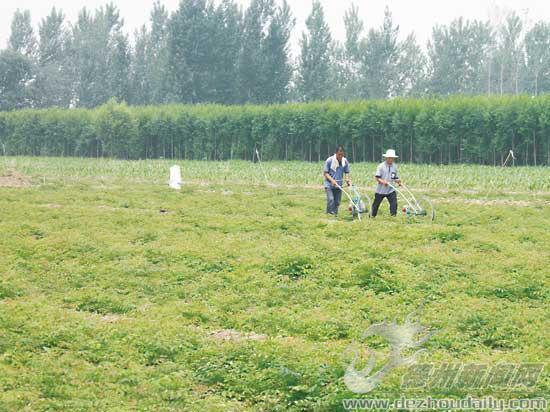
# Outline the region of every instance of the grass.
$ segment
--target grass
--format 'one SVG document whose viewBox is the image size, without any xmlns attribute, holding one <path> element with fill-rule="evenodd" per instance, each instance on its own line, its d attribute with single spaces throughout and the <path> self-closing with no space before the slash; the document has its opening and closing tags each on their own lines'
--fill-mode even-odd
<svg viewBox="0 0 550 412">
<path fill-rule="evenodd" d="M 320 182 L 322 165 L 313 163 L 299 162 L 268 162 L 262 164 L 265 176 L 259 164 L 243 161 L 217 162 L 159 160 L 121 161 L 108 159 L 72 158 L 42 158 L 21 157 L 0 159 L 0 169 L 12 167 L 23 173 L 34 175 L 38 178 L 59 179 L 66 183 L 88 179 L 120 179 L 152 183 L 165 183 L 168 178 L 166 170 L 175 163 L 182 164 L 184 180 L 214 183 L 226 186 L 231 184 L 248 185 L 266 184 L 266 177 L 269 183 L 280 185 L 309 186 L 318 186 Z M 405 164 L 397 166 L 409 185 L 434 191 L 449 191 L 459 193 L 466 191 L 496 192 L 501 195 L 511 191 L 519 191 L 528 197 L 536 197 L 539 191 L 550 191 L 550 182 L 547 169 L 539 167 L 527 167 L 507 168 L 471 165 L 452 165 L 446 166 Z M 372 186 L 375 165 L 370 163 L 353 164 L 352 169 L 355 183 L 361 186 Z"/>
<path fill-rule="evenodd" d="M 401 320 L 425 301 L 421 322 L 440 331 L 426 343 L 425 362 L 545 362 L 548 357 L 548 293 L 550 169 L 538 168 L 499 169 L 471 166 L 402 166 L 402 177 L 414 187 L 427 193 L 437 205 L 438 216 L 434 224 L 388 218 L 386 204 L 377 220 L 352 221 L 343 213 L 337 220 L 324 217 L 324 194 L 318 186 L 319 165 L 303 163 L 264 164 L 271 185 L 266 184 L 257 164 L 181 162 L 187 184 L 179 193 L 166 188 L 170 161 L 132 162 L 85 159 L 7 158 L 0 162 L 0 176 L 11 167 L 31 178 L 32 186 L 0 189 L 0 411 L 101 410 L 180 411 L 341 410 L 342 399 L 358 397 L 347 389 L 342 379 L 347 363 L 346 350 L 373 323 L 395 318 Z M 393 371 L 372 396 L 400 396 L 401 369 Z M 373 165 L 352 165 L 355 182 L 369 188 Z M 529 396 L 549 394 L 550 380 L 547 371 Z M 219 339 L 219 331 L 237 331 L 242 338 Z M 383 341 L 371 345 L 384 351 Z M 450 396 L 463 396 L 457 389 Z"/>
</svg>

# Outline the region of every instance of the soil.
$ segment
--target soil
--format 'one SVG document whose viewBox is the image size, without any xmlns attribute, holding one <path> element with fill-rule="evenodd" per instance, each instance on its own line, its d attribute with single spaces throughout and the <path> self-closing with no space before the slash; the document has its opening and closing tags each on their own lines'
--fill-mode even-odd
<svg viewBox="0 0 550 412">
<path fill-rule="evenodd" d="M 247 333 L 241 332 L 231 329 L 225 329 L 209 333 L 212 337 L 218 340 L 230 340 L 234 341 L 249 340 L 255 340 L 259 341 L 266 340 L 267 336 L 263 334 L 259 334 L 252 332 Z"/>
<path fill-rule="evenodd" d="M 32 184 L 29 178 L 23 174 L 13 169 L 8 169 L 4 174 L 0 175 L 0 187 L 6 187 L 19 188 L 28 187 Z"/>
</svg>

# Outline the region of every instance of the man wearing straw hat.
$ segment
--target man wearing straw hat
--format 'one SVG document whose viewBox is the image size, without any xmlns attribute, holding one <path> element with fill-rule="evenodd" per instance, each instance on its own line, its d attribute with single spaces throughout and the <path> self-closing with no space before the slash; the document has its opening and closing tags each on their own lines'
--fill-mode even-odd
<svg viewBox="0 0 550 412">
<path fill-rule="evenodd" d="M 387 198 L 390 205 L 390 212 L 391 216 L 396 216 L 397 212 L 397 194 L 394 188 L 390 184 L 396 183 L 401 186 L 401 182 L 398 176 L 397 167 L 393 161 L 398 157 L 393 149 L 388 149 L 384 155 L 385 161 L 380 164 L 377 169 L 375 175 L 375 179 L 377 180 L 378 184 L 375 194 L 375 198 L 372 207 L 372 217 L 376 217 L 380 205 L 383 199 Z"/>
</svg>

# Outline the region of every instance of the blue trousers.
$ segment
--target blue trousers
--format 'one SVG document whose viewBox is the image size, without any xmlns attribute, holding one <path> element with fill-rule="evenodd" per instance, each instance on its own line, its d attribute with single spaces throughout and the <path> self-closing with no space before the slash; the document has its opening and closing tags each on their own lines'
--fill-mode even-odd
<svg viewBox="0 0 550 412">
<path fill-rule="evenodd" d="M 325 188 L 327 198 L 327 202 L 326 213 L 336 215 L 338 214 L 338 209 L 341 203 L 342 191 L 337 188 Z"/>
</svg>

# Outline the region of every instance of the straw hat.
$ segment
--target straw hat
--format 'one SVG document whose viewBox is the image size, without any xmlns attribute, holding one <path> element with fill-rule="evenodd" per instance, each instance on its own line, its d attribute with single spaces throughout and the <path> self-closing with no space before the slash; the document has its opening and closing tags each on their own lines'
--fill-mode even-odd
<svg viewBox="0 0 550 412">
<path fill-rule="evenodd" d="M 393 149 L 388 149 L 386 153 L 382 155 L 385 158 L 398 158 L 398 157 Z"/>
</svg>

